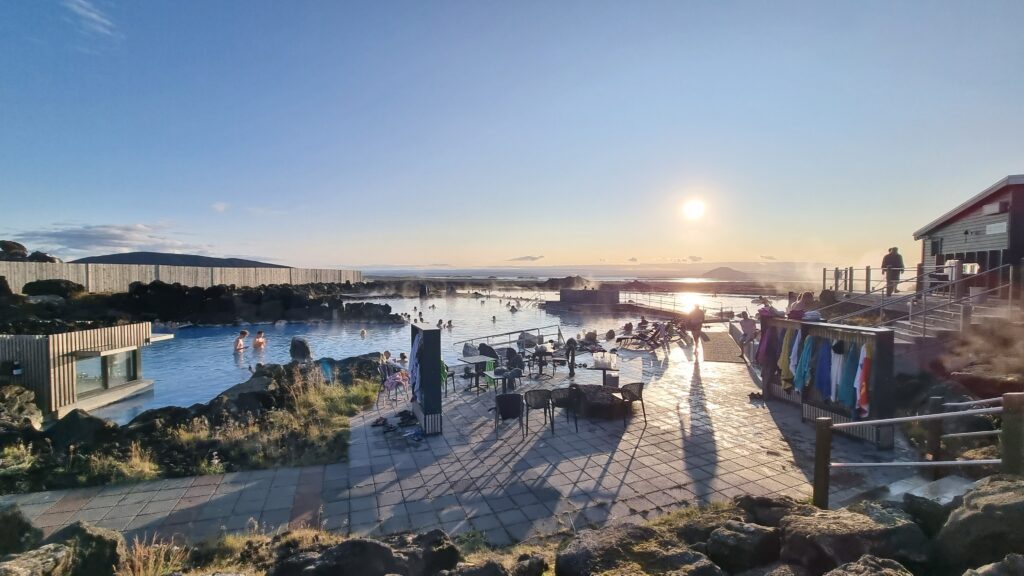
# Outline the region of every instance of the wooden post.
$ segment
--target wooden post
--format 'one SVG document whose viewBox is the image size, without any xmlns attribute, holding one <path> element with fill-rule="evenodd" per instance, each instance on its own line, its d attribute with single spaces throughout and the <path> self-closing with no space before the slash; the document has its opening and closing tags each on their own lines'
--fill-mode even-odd
<svg viewBox="0 0 1024 576">
<path fill-rule="evenodd" d="M 870 294 L 872 289 L 871 288 L 871 266 L 865 266 L 865 294 Z"/>
<path fill-rule="evenodd" d="M 816 436 L 812 502 L 814 506 L 823 509 L 829 509 L 830 468 L 832 431 L 832 418 L 818 417 L 815 421 Z"/>
<path fill-rule="evenodd" d="M 931 461 L 935 462 L 943 460 L 941 444 L 941 438 L 943 430 L 943 420 L 937 419 L 935 420 L 929 420 L 924 422 L 926 429 L 926 448 L 931 457 Z M 944 412 L 943 401 L 943 397 L 934 396 L 929 398 L 928 405 L 928 414 L 938 414 Z M 942 469 L 938 467 L 931 468 L 933 481 L 939 479 L 943 476 Z"/>
<path fill-rule="evenodd" d="M 1001 439 L 1002 472 L 1006 474 L 1020 475 L 1024 474 L 1024 393 L 1008 393 L 1003 395 L 1003 413 Z"/>
<path fill-rule="evenodd" d="M 826 290 L 827 288 L 827 268 L 823 267 L 822 274 L 822 291 Z"/>
<path fill-rule="evenodd" d="M 848 285 L 847 292 L 855 292 L 854 273 L 855 268 L 851 266 L 847 270 L 847 281 Z"/>
</svg>

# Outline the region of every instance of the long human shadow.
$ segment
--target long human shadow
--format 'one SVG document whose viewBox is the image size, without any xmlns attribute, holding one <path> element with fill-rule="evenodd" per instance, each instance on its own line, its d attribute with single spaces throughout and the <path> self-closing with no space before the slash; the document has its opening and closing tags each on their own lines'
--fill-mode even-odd
<svg viewBox="0 0 1024 576">
<path fill-rule="evenodd" d="M 709 481 L 716 475 L 718 467 L 718 458 L 713 421 L 707 411 L 707 403 L 700 368 L 700 361 L 694 361 L 687 397 L 689 428 L 683 414 L 679 414 L 680 432 L 682 436 L 684 469 L 693 481 L 692 490 L 699 499 L 706 499 L 714 492 Z"/>
</svg>

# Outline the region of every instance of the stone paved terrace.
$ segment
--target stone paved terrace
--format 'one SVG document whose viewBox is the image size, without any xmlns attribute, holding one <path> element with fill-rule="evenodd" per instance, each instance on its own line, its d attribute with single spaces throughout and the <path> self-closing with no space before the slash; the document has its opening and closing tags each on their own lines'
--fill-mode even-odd
<svg viewBox="0 0 1024 576">
<path fill-rule="evenodd" d="M 809 496 L 814 437 L 812 424 L 800 422 L 799 408 L 778 402 L 752 402 L 747 395 L 757 389 L 745 363 L 699 362 L 690 349 L 676 348 L 669 354 L 639 355 L 621 362 L 621 382 L 645 381 L 646 425 L 638 405 L 627 426 L 620 420 L 580 420 L 578 434 L 557 409 L 554 435 L 539 411 L 531 411 L 527 438 L 523 439 L 514 420 L 503 423 L 496 433 L 492 416 L 493 392 L 467 392 L 463 383 L 444 400 L 444 434 L 417 443 L 368 425 L 379 415 L 394 415 L 394 404 L 353 417 L 349 462 L 326 465 L 235 473 L 3 497 L 20 505 L 46 533 L 79 519 L 125 532 L 127 536 L 154 534 L 199 539 L 217 534 L 220 530 L 245 531 L 257 526 L 270 532 L 287 526 L 316 525 L 350 534 L 376 534 L 441 527 L 453 535 L 476 529 L 495 546 L 565 528 L 650 518 L 689 504 L 726 499 L 742 493 Z M 833 453 L 835 461 L 880 461 L 911 457 L 906 446 L 885 452 L 858 441 L 836 437 Z M 833 499 L 839 499 L 910 474 L 899 469 L 886 475 L 875 471 L 869 481 L 858 476 L 833 474 Z M 522 389 L 568 385 L 567 371 L 563 366 L 553 379 L 524 380 Z M 599 384 L 601 372 L 577 370 L 576 383 Z"/>
</svg>

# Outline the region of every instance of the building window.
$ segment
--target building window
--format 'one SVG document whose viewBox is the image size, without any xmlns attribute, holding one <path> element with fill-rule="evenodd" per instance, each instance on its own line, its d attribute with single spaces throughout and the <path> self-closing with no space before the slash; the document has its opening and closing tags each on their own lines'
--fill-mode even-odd
<svg viewBox="0 0 1024 576">
<path fill-rule="evenodd" d="M 108 356 L 83 359 L 76 360 L 77 395 L 86 395 L 107 389 L 125 385 L 138 379 L 137 366 L 137 350 L 119 353 Z"/>
<path fill-rule="evenodd" d="M 77 393 L 81 395 L 99 391 L 104 389 L 103 366 L 102 358 L 97 357 L 95 358 L 82 359 L 76 361 L 76 371 Z"/>
<path fill-rule="evenodd" d="M 111 388 L 129 383 L 137 379 L 136 366 L 136 351 L 128 351 L 119 353 L 105 358 L 107 366 L 107 387 Z"/>
</svg>

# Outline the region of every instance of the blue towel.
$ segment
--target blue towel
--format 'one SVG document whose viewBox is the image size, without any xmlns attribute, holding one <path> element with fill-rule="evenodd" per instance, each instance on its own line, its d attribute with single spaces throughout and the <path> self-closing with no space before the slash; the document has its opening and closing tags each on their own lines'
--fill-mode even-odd
<svg viewBox="0 0 1024 576">
<path fill-rule="evenodd" d="M 815 364 L 814 375 L 814 384 L 822 399 L 826 400 L 830 398 L 831 390 L 831 342 L 827 339 L 823 339 L 818 346 L 817 360 Z"/>
<path fill-rule="evenodd" d="M 843 405 L 852 410 L 856 404 L 856 398 L 855 379 L 859 361 L 860 349 L 860 345 L 853 343 L 848 346 L 844 358 L 842 378 L 839 388 L 839 400 Z"/>
<path fill-rule="evenodd" d="M 321 359 L 319 363 L 324 376 L 326 382 L 333 383 L 333 372 L 331 362 L 326 358 Z"/>
<path fill-rule="evenodd" d="M 798 361 L 797 368 L 794 378 L 794 387 L 800 392 L 810 381 L 815 338 L 809 335 L 804 338 L 803 345 Z"/>
</svg>

